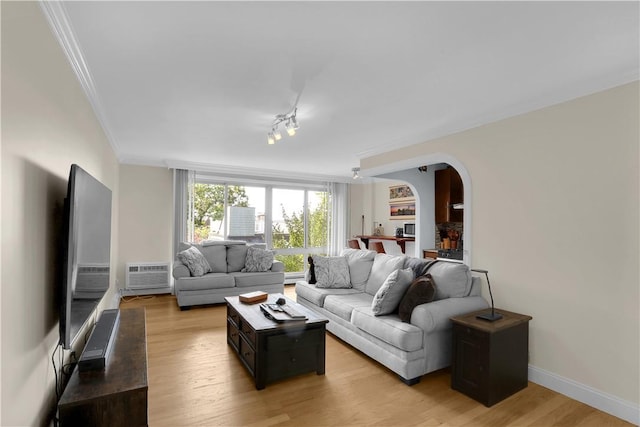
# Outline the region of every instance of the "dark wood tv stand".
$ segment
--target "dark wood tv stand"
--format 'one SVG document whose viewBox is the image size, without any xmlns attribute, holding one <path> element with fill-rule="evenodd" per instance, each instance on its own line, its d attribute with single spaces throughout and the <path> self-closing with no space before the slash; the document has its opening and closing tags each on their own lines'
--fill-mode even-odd
<svg viewBox="0 0 640 427">
<path fill-rule="evenodd" d="M 79 372 L 76 367 L 58 404 L 59 418 L 62 426 L 69 425 L 114 426 L 118 425 L 137 426 L 144 426 L 148 425 L 147 410 L 147 393 L 148 389 L 145 308 L 120 309 L 120 320 L 116 338 L 105 370 Z"/>
</svg>

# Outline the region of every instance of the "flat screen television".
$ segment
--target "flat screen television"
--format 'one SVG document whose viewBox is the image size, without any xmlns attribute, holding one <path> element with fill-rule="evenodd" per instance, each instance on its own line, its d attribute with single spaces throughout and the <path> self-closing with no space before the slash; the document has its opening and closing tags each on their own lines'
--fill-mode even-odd
<svg viewBox="0 0 640 427">
<path fill-rule="evenodd" d="M 112 195 L 111 190 L 74 163 L 70 170 L 64 217 L 63 243 L 62 292 L 60 311 L 60 344 L 66 349 L 71 349 L 79 334 L 92 316 L 108 289 L 110 281 L 111 217 Z"/>
</svg>

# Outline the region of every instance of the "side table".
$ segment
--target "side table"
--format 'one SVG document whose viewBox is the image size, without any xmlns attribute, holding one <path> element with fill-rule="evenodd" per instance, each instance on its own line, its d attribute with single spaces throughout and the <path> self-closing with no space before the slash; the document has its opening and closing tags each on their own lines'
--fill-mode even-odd
<svg viewBox="0 0 640 427">
<path fill-rule="evenodd" d="M 451 388 L 467 395 L 489 407 L 522 389 L 526 388 L 528 383 L 528 323 L 533 317 L 497 309 L 495 311 L 503 315 L 502 319 L 492 322 L 475 318 L 487 310 L 482 310 L 451 318 L 453 325 L 453 343 L 451 381 Z"/>
</svg>

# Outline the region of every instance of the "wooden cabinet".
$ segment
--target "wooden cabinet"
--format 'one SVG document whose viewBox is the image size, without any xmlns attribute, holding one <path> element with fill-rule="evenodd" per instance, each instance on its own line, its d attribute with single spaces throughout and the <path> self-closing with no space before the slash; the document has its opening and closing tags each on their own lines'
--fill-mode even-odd
<svg viewBox="0 0 640 427">
<path fill-rule="evenodd" d="M 148 391 L 145 314 L 144 308 L 120 309 L 120 320 L 116 338 L 105 370 L 79 372 L 76 367 L 58 404 L 59 416 L 61 425 L 86 426 L 147 426 L 147 395 Z"/>
<path fill-rule="evenodd" d="M 435 249 L 426 249 L 428 250 L 423 250 L 423 258 L 429 258 L 434 259 L 438 258 L 438 251 Z"/>
<path fill-rule="evenodd" d="M 436 224 L 448 222 L 463 222 L 463 209 L 454 209 L 452 205 L 464 202 L 464 191 L 461 178 L 455 169 L 451 167 L 444 169 L 435 171 L 435 220 Z"/>
<path fill-rule="evenodd" d="M 452 318 L 453 326 L 453 355 L 451 377 L 452 388 L 469 396 L 489 407 L 522 389 L 526 388 L 528 383 L 528 322 L 533 318 L 529 316 L 496 309 L 504 318 L 491 322 L 476 318 L 476 315 L 487 311 L 483 310 Z"/>
</svg>

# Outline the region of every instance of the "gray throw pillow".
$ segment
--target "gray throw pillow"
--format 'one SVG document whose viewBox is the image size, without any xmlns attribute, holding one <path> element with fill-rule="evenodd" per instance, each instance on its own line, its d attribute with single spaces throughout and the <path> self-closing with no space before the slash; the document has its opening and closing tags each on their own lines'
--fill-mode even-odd
<svg viewBox="0 0 640 427">
<path fill-rule="evenodd" d="M 410 268 L 394 270 L 387 278 L 374 296 L 372 303 L 372 311 L 374 315 L 378 316 L 392 313 L 396 310 L 413 279 L 413 270 Z"/>
<path fill-rule="evenodd" d="M 314 255 L 313 260 L 316 282 L 316 287 L 321 288 L 351 288 L 348 263 L 346 257 L 342 256 L 328 257 Z"/>
<path fill-rule="evenodd" d="M 199 277 L 211 271 L 211 267 L 201 252 L 197 248 L 193 246 L 189 248 L 178 253 L 177 256 L 178 260 L 182 262 L 189 270 L 192 276 Z"/>
<path fill-rule="evenodd" d="M 267 250 L 250 246 L 248 246 L 247 253 L 245 263 L 245 268 L 241 270 L 244 272 L 263 272 L 268 271 L 271 267 L 273 263 L 274 259 L 274 254 L 271 250 Z"/>
</svg>

